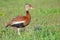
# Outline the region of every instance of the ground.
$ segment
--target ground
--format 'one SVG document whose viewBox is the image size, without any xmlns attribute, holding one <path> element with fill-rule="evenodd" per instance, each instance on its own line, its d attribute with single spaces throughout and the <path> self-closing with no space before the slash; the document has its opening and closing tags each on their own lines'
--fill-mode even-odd
<svg viewBox="0 0 60 40">
<path fill-rule="evenodd" d="M 0 0 L 0 40 L 60 40 L 60 0 Z M 12 28 L 12 27 L 9 26 L 8 29 L 5 29 L 5 27 L 7 23 L 8 22 L 12 19 L 18 16 L 19 15 L 25 15 L 25 6 L 24 8 L 25 4 L 26 3 L 27 3 L 31 4 L 34 8 L 34 10 L 30 10 L 31 18 L 30 24 L 24 28 L 22 28 L 20 33 L 21 33 L 20 37 L 17 33 L 17 30 Z"/>
</svg>

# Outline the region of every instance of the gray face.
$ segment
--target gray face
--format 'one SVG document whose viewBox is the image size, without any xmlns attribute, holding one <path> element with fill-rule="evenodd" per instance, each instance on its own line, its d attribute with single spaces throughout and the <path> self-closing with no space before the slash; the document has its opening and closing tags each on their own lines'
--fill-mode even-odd
<svg viewBox="0 0 60 40">
<path fill-rule="evenodd" d="M 27 5 L 25 6 L 26 10 L 29 10 L 31 8 L 29 7 L 31 6 Z"/>
<path fill-rule="evenodd" d="M 33 9 L 33 8 L 30 4 L 26 4 L 25 8 L 26 10 Z"/>
</svg>

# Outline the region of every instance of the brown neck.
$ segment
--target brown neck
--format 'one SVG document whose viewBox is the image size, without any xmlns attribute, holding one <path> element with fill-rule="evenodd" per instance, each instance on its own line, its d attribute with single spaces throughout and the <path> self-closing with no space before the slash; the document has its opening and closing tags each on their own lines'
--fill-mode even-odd
<svg viewBox="0 0 60 40">
<path fill-rule="evenodd" d="M 26 15 L 29 19 L 31 17 L 29 11 L 26 11 Z"/>
</svg>

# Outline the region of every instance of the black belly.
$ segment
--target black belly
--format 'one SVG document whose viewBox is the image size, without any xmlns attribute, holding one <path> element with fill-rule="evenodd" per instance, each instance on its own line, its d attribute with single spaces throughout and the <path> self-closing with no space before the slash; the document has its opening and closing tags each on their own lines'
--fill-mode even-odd
<svg viewBox="0 0 60 40">
<path fill-rule="evenodd" d="M 25 27 L 23 23 L 18 23 L 20 24 L 15 24 L 11 25 L 11 26 L 19 28 Z"/>
</svg>

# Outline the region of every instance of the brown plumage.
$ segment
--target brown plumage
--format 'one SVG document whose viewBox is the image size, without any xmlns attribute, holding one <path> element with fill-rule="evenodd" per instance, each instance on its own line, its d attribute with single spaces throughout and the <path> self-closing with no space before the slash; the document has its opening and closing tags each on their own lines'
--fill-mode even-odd
<svg viewBox="0 0 60 40">
<path fill-rule="evenodd" d="M 26 4 L 25 8 L 26 10 L 26 16 L 19 16 L 15 18 L 12 18 L 14 19 L 7 23 L 6 29 L 8 26 L 14 27 L 17 27 L 18 29 L 18 35 L 20 35 L 19 30 L 19 29 L 26 26 L 30 23 L 31 17 L 29 11 L 29 9 L 33 9 L 33 8 L 30 4 Z"/>
</svg>

